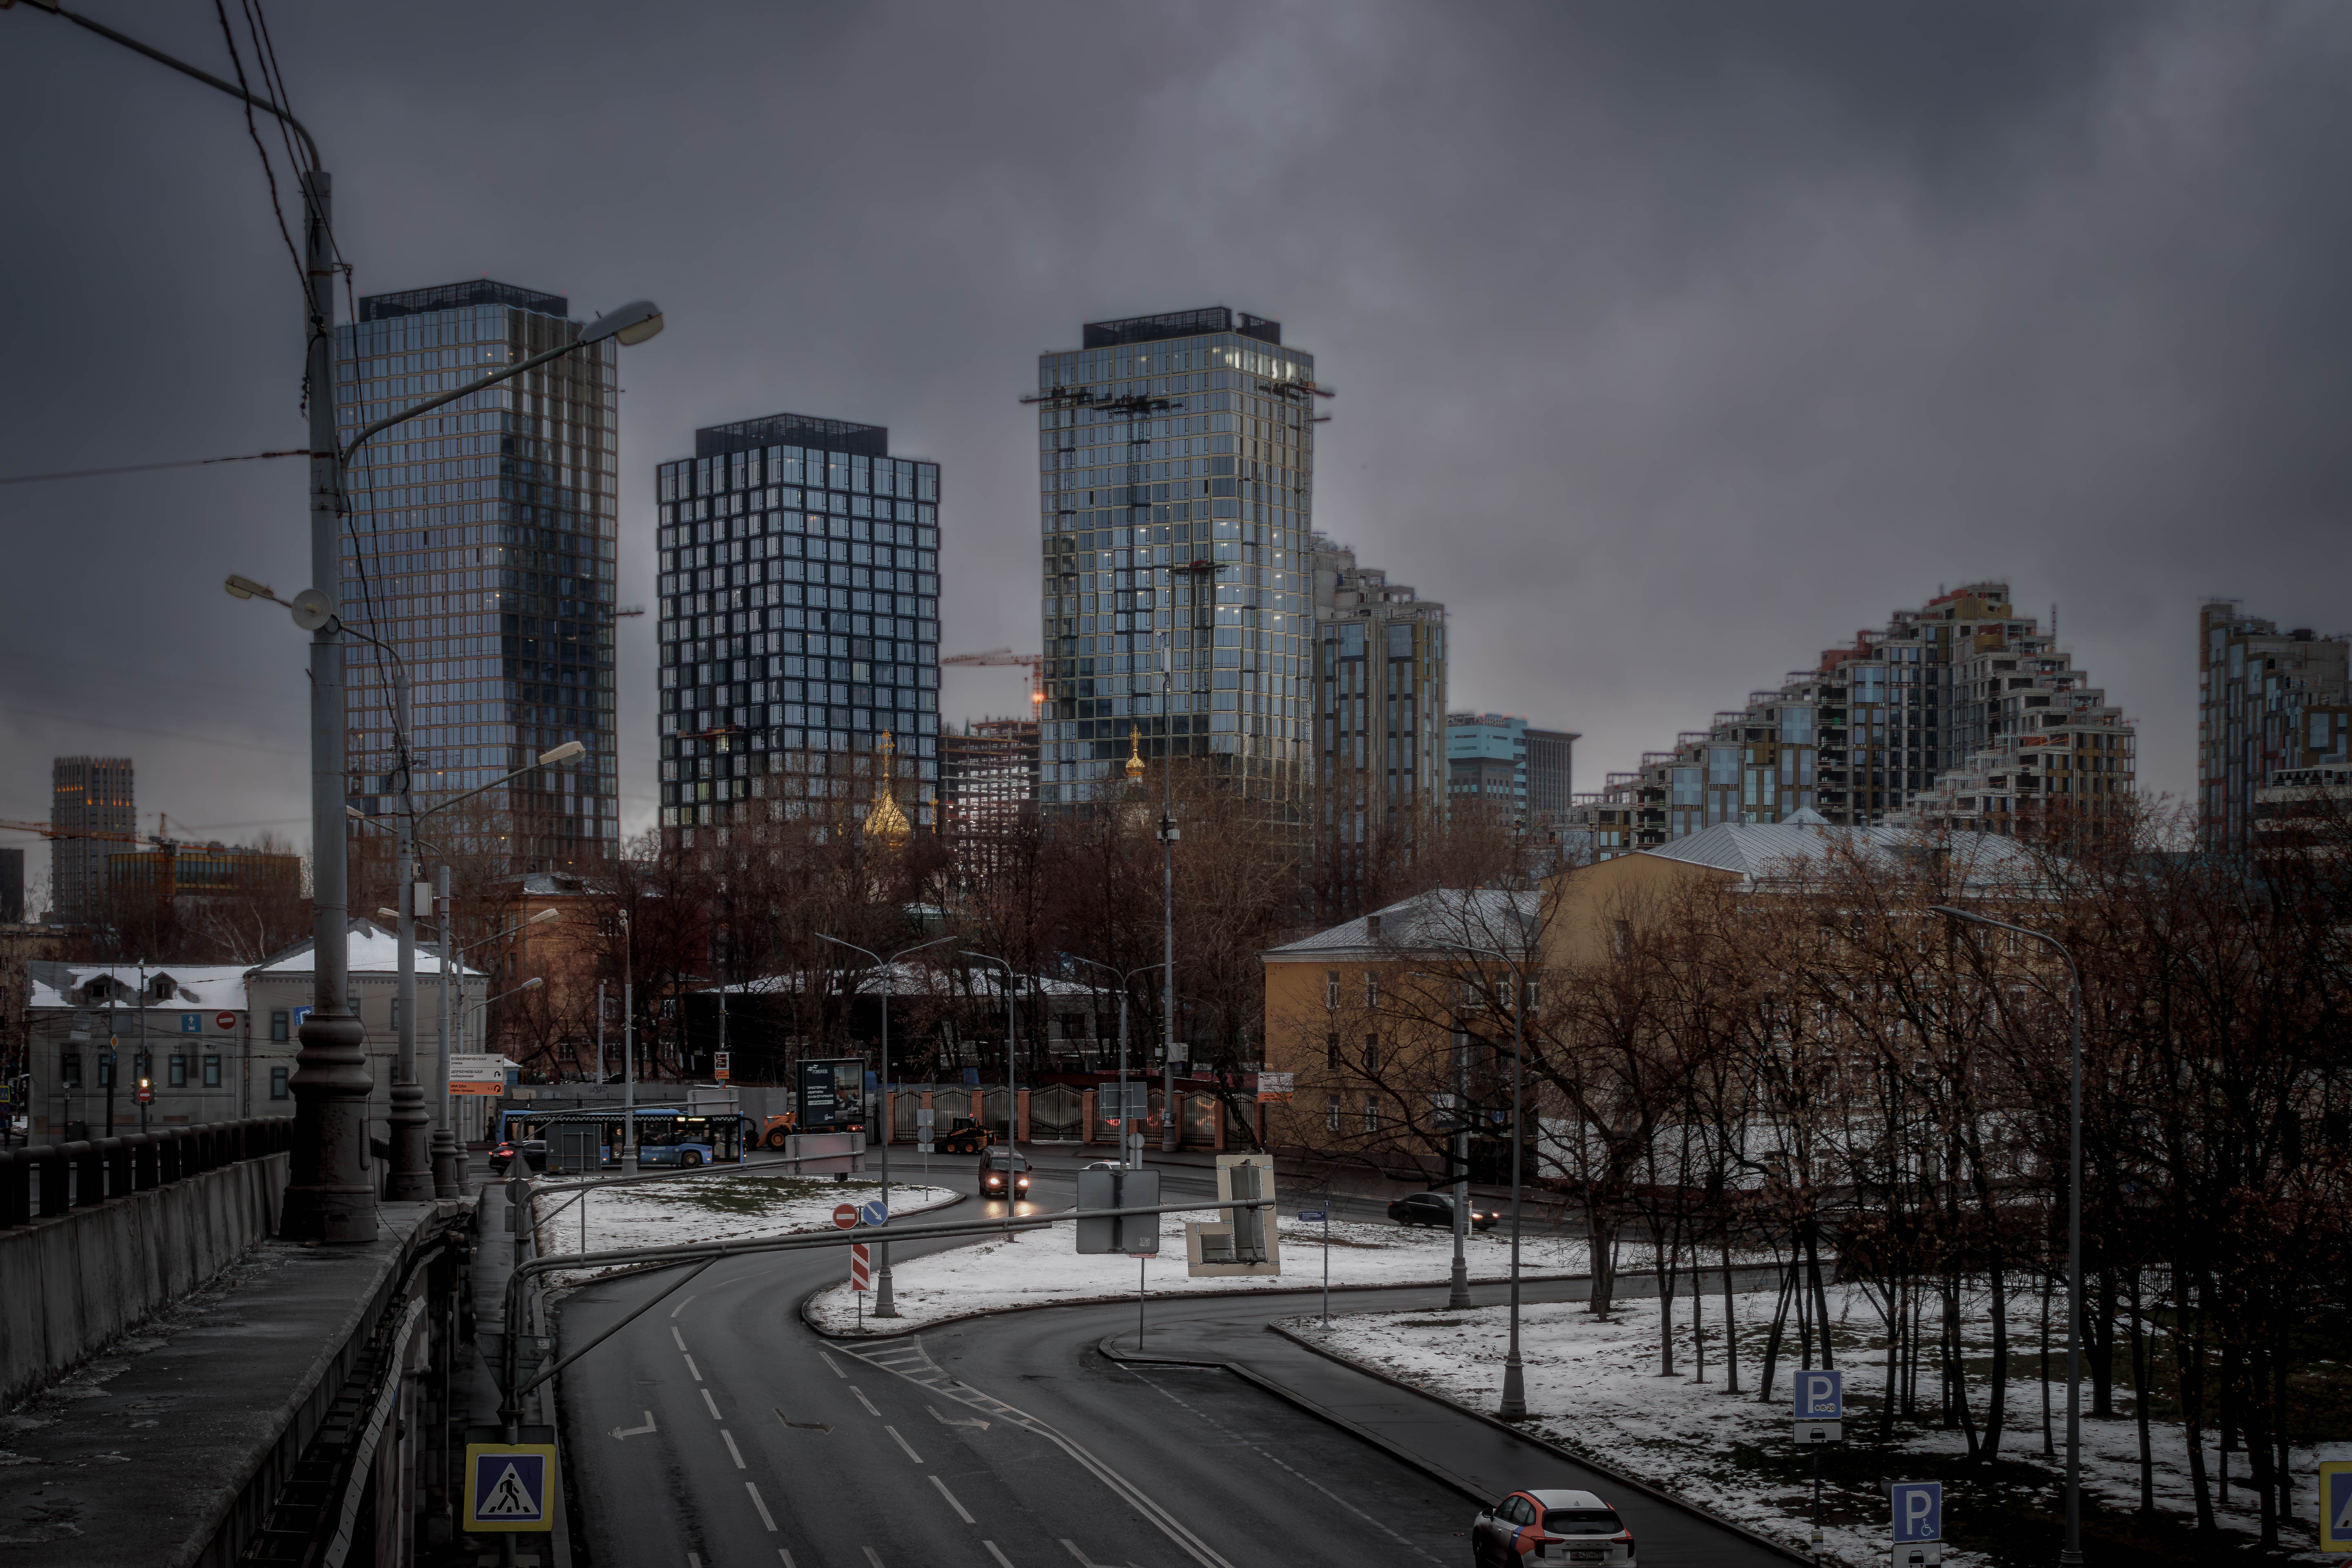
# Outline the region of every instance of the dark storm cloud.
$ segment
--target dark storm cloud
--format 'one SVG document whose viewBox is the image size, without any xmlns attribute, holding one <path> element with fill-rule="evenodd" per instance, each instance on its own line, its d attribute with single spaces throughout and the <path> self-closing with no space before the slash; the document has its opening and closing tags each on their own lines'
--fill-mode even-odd
<svg viewBox="0 0 2352 1568">
<path fill-rule="evenodd" d="M 1298 4 L 1244 6 L 454 6 L 283 9 L 279 57 L 336 174 L 340 233 L 363 293 L 485 274 L 569 293 L 577 311 L 650 293 L 671 331 L 624 360 L 624 600 L 649 600 L 648 469 L 705 425 L 785 408 L 876 422 L 946 468 L 950 643 L 1034 647 L 1034 423 L 1016 400 L 1039 349 L 1074 346 L 1083 320 L 1220 302 L 1278 318 L 1343 391 L 1320 447 L 1319 521 L 1452 609 L 1454 705 L 1508 709 L 1584 731 L 1583 784 L 1942 584 L 2000 574 L 2029 608 L 2059 602 L 2065 637 L 2143 723 L 2143 779 L 2177 792 L 2193 777 L 2193 607 L 2208 593 L 2334 627 L 2345 560 L 2344 72 L 2352 27 L 2332 6 L 1776 5 L 1443 6 Z M 298 445 L 292 268 L 234 106 L 26 6 L 0 16 L 0 95 L 12 141 L 0 474 Z M 197 826 L 300 816 L 301 674 L 291 628 L 216 590 L 232 568 L 295 586 L 304 575 L 300 473 L 257 466 L 0 491 L 7 540 L 0 815 L 39 815 L 51 752 L 128 748 L 141 759 L 142 805 Z M 624 654 L 625 784 L 642 822 L 651 786 L 650 626 L 636 623 Z M 105 19 L 217 67 L 218 26 L 198 5 L 120 5 Z M 1020 705 L 1019 677 L 953 674 L 949 715 Z"/>
</svg>

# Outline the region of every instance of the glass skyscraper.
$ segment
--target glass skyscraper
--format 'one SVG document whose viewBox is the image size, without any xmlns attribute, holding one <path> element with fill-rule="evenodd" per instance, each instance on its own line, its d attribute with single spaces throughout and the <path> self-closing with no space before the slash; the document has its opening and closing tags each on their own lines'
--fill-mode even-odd
<svg viewBox="0 0 2352 1568">
<path fill-rule="evenodd" d="M 1082 349 L 1039 356 L 1044 711 L 1038 798 L 1046 805 L 1080 803 L 1122 767 L 1138 728 L 1146 756 L 1216 756 L 1250 793 L 1298 806 L 1309 740 L 1312 617 L 1309 546 L 1315 378 L 1312 356 L 1282 345 L 1280 323 L 1219 308 L 1085 324 Z"/>
<path fill-rule="evenodd" d="M 661 824 L 665 830 L 863 814 L 876 792 L 873 768 L 886 732 L 893 736 L 898 798 L 910 804 L 918 827 L 933 826 L 938 778 L 939 590 L 938 464 L 890 457 L 887 427 L 784 414 L 696 431 L 695 455 L 657 468 Z"/>
<path fill-rule="evenodd" d="M 613 858 L 619 844 L 613 620 L 618 502 L 616 345 L 608 341 L 384 432 L 353 458 L 339 593 L 346 621 L 402 651 L 413 683 L 408 752 L 419 802 L 486 784 L 567 740 L 587 747 L 582 763 L 539 772 L 491 795 L 475 825 L 450 824 L 444 833 L 480 835 L 479 849 L 504 856 L 508 872 L 572 868 Z M 359 323 L 338 328 L 338 418 L 341 435 L 579 334 L 564 299 L 485 279 L 361 299 Z M 369 812 L 394 810 L 397 767 L 390 666 L 362 642 L 346 652 L 353 794 Z"/>
</svg>

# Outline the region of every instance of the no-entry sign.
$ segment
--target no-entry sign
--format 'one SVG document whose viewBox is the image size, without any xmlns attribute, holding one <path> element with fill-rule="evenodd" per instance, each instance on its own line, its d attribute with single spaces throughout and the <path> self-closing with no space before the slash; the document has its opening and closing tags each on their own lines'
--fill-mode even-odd
<svg viewBox="0 0 2352 1568">
<path fill-rule="evenodd" d="M 856 1205 L 845 1203 L 837 1206 L 833 1212 L 833 1223 L 839 1228 L 848 1229 L 856 1227 L 859 1223 L 859 1211 Z"/>
</svg>

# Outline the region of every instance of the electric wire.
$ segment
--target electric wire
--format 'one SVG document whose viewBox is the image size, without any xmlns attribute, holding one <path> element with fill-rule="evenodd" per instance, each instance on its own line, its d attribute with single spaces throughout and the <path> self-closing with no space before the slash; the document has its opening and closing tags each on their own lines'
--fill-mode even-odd
<svg viewBox="0 0 2352 1568">
<path fill-rule="evenodd" d="M 294 448 L 196 459 L 186 459 L 83 469 L 0 477 L 0 486 L 110 476 L 293 457 L 309 457 L 314 455 L 309 448 Z"/>
</svg>

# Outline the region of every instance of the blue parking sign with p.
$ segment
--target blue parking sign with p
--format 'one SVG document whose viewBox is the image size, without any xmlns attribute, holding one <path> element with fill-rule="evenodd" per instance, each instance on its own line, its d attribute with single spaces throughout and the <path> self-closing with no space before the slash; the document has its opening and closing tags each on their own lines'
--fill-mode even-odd
<svg viewBox="0 0 2352 1568">
<path fill-rule="evenodd" d="M 1893 1509 L 1893 1539 L 1898 1544 L 1940 1541 L 1941 1485 L 1936 1481 L 1913 1483 L 1893 1483 L 1890 1488 Z"/>
<path fill-rule="evenodd" d="M 1795 1415 L 1801 1420 L 1834 1420 L 1843 1418 L 1841 1371 L 1826 1370 L 1802 1371 L 1795 1374 Z"/>
<path fill-rule="evenodd" d="M 467 1532 L 535 1531 L 551 1530 L 551 1491 L 556 1466 L 553 1445 L 467 1444 L 466 1451 L 466 1489 L 463 1528 Z"/>
<path fill-rule="evenodd" d="M 2330 1460 L 2319 1464 L 2320 1508 L 2320 1547 L 2323 1552 L 2336 1553 L 2352 1552 L 2352 1460 Z"/>
</svg>

